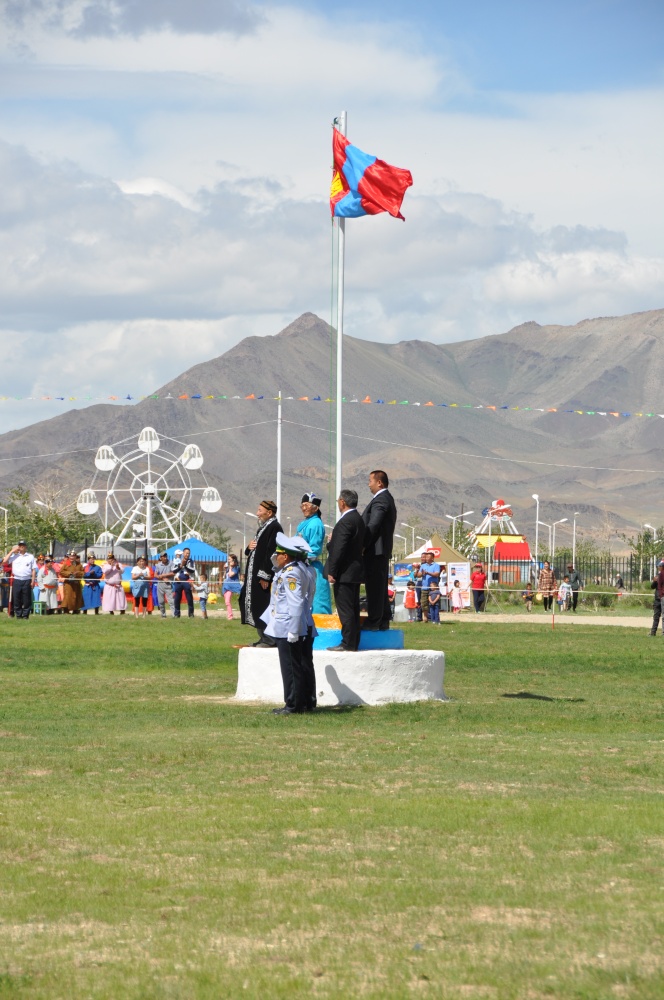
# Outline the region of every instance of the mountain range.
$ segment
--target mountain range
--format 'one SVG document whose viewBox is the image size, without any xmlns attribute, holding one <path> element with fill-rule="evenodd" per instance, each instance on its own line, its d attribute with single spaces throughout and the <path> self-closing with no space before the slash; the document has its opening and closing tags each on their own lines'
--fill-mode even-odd
<svg viewBox="0 0 664 1000">
<path fill-rule="evenodd" d="M 541 497 L 540 518 L 547 523 L 578 513 L 578 530 L 598 538 L 637 531 L 642 522 L 662 523 L 664 424 L 658 424 L 659 391 L 664 379 L 664 309 L 618 317 L 589 319 L 572 326 L 524 324 L 502 334 L 440 346 L 415 339 L 389 345 L 344 336 L 343 484 L 359 490 L 361 504 L 368 500 L 367 473 L 375 467 L 388 470 L 401 519 L 421 534 L 450 525 L 445 515 L 472 509 L 474 523 L 491 500 L 500 497 L 512 505 L 518 529 L 534 534 L 535 492 Z M 324 499 L 324 520 L 331 521 L 334 496 L 334 404 L 334 331 L 319 317 L 307 312 L 274 336 L 247 338 L 221 356 L 189 369 L 136 405 L 91 405 L 0 436 L 0 492 L 56 474 L 77 492 L 92 480 L 96 447 L 129 438 L 147 425 L 182 442 L 196 442 L 204 453 L 206 474 L 222 495 L 221 523 L 233 532 L 242 529 L 243 517 L 235 511 L 253 511 L 259 499 L 275 494 L 277 393 L 283 395 L 283 524 L 299 521 L 299 499 L 304 490 L 319 490 Z"/>
</svg>

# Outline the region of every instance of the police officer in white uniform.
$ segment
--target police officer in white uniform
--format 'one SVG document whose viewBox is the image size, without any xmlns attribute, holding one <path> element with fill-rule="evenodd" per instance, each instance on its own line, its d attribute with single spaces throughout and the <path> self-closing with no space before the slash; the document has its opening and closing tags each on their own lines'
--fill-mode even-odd
<svg viewBox="0 0 664 1000">
<path fill-rule="evenodd" d="M 11 563 L 13 580 L 12 589 L 12 603 L 15 619 L 28 619 L 32 608 L 32 592 L 35 585 L 37 570 L 37 564 L 33 555 L 27 552 L 27 543 L 21 539 L 4 558 L 3 562 Z"/>
<path fill-rule="evenodd" d="M 305 563 L 311 549 L 307 542 L 299 536 L 291 538 L 280 532 L 276 534 L 276 550 L 272 558 L 276 572 L 272 582 L 270 605 L 261 617 L 266 626 L 265 633 L 276 641 L 284 690 L 285 707 L 273 710 L 274 714 L 287 715 L 311 711 L 315 706 L 315 679 L 311 649 L 316 632 L 311 610 L 316 586 L 315 571 Z"/>
</svg>

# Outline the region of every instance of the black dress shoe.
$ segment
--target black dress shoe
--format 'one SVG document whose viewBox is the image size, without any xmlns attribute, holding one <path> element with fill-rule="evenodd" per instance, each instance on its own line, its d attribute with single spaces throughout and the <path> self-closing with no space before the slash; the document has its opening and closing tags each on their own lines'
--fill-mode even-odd
<svg viewBox="0 0 664 1000">
<path fill-rule="evenodd" d="M 272 710 L 272 714 L 277 715 L 285 715 L 296 714 L 295 710 L 284 706 L 284 707 Z"/>
<path fill-rule="evenodd" d="M 342 644 L 338 644 L 338 645 L 330 647 L 327 647 L 327 651 L 344 652 L 348 651 L 346 647 Z"/>
</svg>

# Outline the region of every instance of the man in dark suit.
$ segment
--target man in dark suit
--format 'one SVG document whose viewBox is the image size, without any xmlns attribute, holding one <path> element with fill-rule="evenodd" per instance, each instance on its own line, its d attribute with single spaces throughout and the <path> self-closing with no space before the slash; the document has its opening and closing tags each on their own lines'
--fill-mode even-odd
<svg viewBox="0 0 664 1000">
<path fill-rule="evenodd" d="M 363 519 L 357 511 L 358 497 L 357 492 L 350 490 L 341 490 L 337 502 L 341 516 L 334 528 L 328 542 L 328 555 L 324 570 L 324 574 L 332 585 L 338 614 L 341 621 L 342 641 L 338 646 L 330 647 L 331 652 L 357 651 L 360 637 L 360 608 L 359 595 L 362 578 L 362 555 L 365 530 Z"/>
<path fill-rule="evenodd" d="M 371 631 L 388 630 L 391 616 L 388 592 L 388 582 L 389 566 L 393 548 L 393 539 L 397 513 L 394 500 L 388 489 L 389 481 L 387 474 L 382 470 L 375 470 L 369 474 L 369 489 L 374 496 L 363 512 L 362 516 L 365 526 L 364 551 L 364 574 L 368 620 L 366 628 Z"/>
</svg>

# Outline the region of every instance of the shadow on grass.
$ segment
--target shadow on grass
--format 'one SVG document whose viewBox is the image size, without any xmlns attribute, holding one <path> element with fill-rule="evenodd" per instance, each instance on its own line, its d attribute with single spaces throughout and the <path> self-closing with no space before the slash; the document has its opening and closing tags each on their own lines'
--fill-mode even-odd
<svg viewBox="0 0 664 1000">
<path fill-rule="evenodd" d="M 558 702 L 581 703 L 585 702 L 585 698 L 555 697 L 541 695 L 526 691 L 521 691 L 517 693 L 505 693 L 501 696 L 505 698 L 540 700 L 550 702 Z"/>
<path fill-rule="evenodd" d="M 318 706 L 315 711 L 315 715 L 326 715 L 349 714 L 361 710 L 365 707 L 363 704 L 340 704 L 342 705 L 324 706 Z"/>
</svg>

